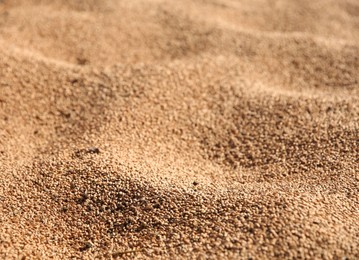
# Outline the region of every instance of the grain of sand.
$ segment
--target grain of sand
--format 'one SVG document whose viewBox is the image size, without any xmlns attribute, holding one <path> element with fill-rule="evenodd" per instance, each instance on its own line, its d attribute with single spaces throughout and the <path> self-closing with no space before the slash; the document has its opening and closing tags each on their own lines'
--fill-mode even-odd
<svg viewBox="0 0 359 260">
<path fill-rule="evenodd" d="M 355 0 L 188 0 L 176 1 L 154 0 L 117 1 L 113 0 L 1 0 L 0 5 L 0 259 L 27 258 L 165 258 L 264 259 L 268 258 L 359 259 L 359 133 L 359 2 Z"/>
</svg>

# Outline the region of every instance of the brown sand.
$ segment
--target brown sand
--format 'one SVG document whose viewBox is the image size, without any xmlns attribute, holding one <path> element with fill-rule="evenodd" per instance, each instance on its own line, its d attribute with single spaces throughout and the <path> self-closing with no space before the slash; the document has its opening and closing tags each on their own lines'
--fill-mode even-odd
<svg viewBox="0 0 359 260">
<path fill-rule="evenodd" d="M 0 5 L 0 258 L 67 258 L 72 256 L 83 258 L 148 258 L 288 258 L 359 259 L 359 2 L 355 0 L 185 0 L 178 1 L 154 0 L 118 1 L 114 0 L 1 0 Z"/>
</svg>

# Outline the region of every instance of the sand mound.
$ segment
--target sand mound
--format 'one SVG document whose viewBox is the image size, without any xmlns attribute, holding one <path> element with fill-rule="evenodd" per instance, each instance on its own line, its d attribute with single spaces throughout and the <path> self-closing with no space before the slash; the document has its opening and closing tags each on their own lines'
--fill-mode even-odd
<svg viewBox="0 0 359 260">
<path fill-rule="evenodd" d="M 78 1 L 2 0 L 0 8 L 0 258 L 70 258 L 136 258 L 291 258 L 359 258 L 359 105 L 359 5 L 355 0 L 287 1 L 242 1 L 220 0 L 172 1 L 110 1 L 84 0 Z"/>
</svg>

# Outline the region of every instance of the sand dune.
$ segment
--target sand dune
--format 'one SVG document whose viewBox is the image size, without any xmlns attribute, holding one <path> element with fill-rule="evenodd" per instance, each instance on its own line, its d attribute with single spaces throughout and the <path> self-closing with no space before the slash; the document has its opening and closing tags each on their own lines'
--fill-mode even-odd
<svg viewBox="0 0 359 260">
<path fill-rule="evenodd" d="M 356 0 L 320 0 L 316 1 L 276 0 L 185 0 L 181 1 L 49 0 L 2 0 L 0 4 L 0 259 L 27 258 L 170 258 L 261 259 L 266 258 L 359 259 L 359 5 Z"/>
</svg>

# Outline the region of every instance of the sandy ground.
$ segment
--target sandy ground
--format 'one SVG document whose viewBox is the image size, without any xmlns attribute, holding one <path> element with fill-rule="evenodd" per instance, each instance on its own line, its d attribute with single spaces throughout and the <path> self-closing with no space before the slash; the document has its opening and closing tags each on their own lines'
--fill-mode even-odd
<svg viewBox="0 0 359 260">
<path fill-rule="evenodd" d="M 359 259 L 359 2 L 355 0 L 151 0 L 118 1 L 114 0 L 1 0 L 0 5 L 0 259 L 29 258 L 165 258 L 264 259 L 268 258 Z"/>
</svg>

